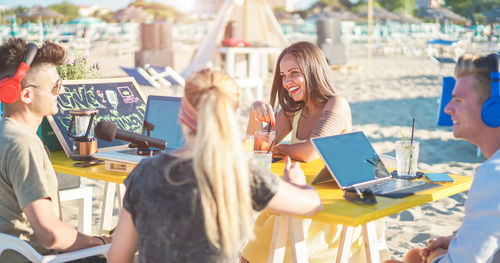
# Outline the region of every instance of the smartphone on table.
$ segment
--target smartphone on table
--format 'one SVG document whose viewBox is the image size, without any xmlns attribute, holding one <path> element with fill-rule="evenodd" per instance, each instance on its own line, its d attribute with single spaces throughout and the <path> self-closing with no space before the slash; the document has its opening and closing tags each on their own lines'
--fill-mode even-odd
<svg viewBox="0 0 500 263">
<path fill-rule="evenodd" d="M 454 179 L 449 176 L 448 174 L 444 173 L 425 173 L 425 176 L 432 182 L 454 182 Z"/>
<path fill-rule="evenodd" d="M 91 166 L 96 165 L 103 163 L 105 162 L 102 160 L 95 159 L 93 160 L 82 162 L 74 163 L 73 166 L 78 167 L 82 167 L 82 168 Z"/>
</svg>

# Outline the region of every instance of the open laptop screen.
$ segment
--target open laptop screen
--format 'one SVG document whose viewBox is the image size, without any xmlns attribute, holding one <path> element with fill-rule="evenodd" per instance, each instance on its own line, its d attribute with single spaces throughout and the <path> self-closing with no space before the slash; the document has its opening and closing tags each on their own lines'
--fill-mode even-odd
<svg viewBox="0 0 500 263">
<path fill-rule="evenodd" d="M 177 149 L 182 147 L 185 142 L 178 120 L 178 114 L 180 107 L 180 97 L 154 96 L 149 96 L 147 102 L 145 116 L 145 120 L 153 124 L 155 127 L 150 133 L 151 137 L 162 139 L 167 142 L 167 149 Z"/>
<path fill-rule="evenodd" d="M 356 184 L 373 180 L 378 178 L 390 176 L 388 172 L 368 140 L 362 132 L 355 132 L 346 134 L 317 138 L 313 138 L 312 141 L 321 156 L 323 160 L 330 170 L 341 188 L 349 187 Z"/>
</svg>

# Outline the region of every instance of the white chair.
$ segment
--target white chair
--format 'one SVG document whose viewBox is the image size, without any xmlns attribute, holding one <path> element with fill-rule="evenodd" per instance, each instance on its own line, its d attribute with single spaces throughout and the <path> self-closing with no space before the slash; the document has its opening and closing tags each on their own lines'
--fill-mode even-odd
<svg viewBox="0 0 500 263">
<path fill-rule="evenodd" d="M 160 84 L 161 83 L 165 83 L 165 86 L 170 87 L 172 84 L 175 85 L 183 87 L 185 86 L 185 81 L 183 77 L 170 67 L 168 66 L 165 67 L 157 66 L 146 64 L 145 66 L 144 64 L 144 69 L 148 71 L 154 79 L 159 79 Z M 163 81 L 165 82 L 160 82 Z"/>
<path fill-rule="evenodd" d="M 138 67 L 133 68 L 119 67 L 126 72 L 130 76 L 135 78 L 138 84 L 142 85 L 149 86 L 159 89 L 163 87 L 171 87 L 173 83 L 174 85 L 184 87 L 185 83 L 184 79 L 177 73 L 169 67 L 165 67 L 151 66 L 146 64 L 144 68 Z"/>
<path fill-rule="evenodd" d="M 84 258 L 97 255 L 104 255 L 106 256 L 111 244 L 102 245 L 70 252 L 53 255 L 41 255 L 26 242 L 16 237 L 2 233 L 0 233 L 0 255 L 4 250 L 8 249 L 16 251 L 24 256 L 32 262 L 37 263 L 51 263 L 66 262 L 70 261 Z"/>
<path fill-rule="evenodd" d="M 129 76 L 134 77 L 134 78 L 138 83 L 140 85 L 150 86 L 159 89 L 163 86 L 157 81 L 158 79 L 159 78 L 154 79 L 147 71 L 140 67 L 129 68 L 125 67 L 120 67 L 122 70 L 126 72 Z"/>
<path fill-rule="evenodd" d="M 235 81 L 241 89 L 243 89 L 245 93 L 246 97 L 240 97 L 240 99 L 246 99 L 250 101 L 253 101 L 255 97 L 253 94 L 252 89 L 256 89 L 256 99 L 258 100 L 262 100 L 263 98 L 263 81 L 260 79 L 235 79 Z M 244 93 L 240 93 L 241 96 Z"/>
<path fill-rule="evenodd" d="M 59 196 L 60 202 L 68 201 L 73 200 L 78 200 L 78 207 L 79 211 L 78 216 L 78 231 L 87 235 L 91 235 L 92 213 L 92 188 L 84 185 L 80 185 L 80 187 L 71 189 L 59 190 Z"/>
</svg>

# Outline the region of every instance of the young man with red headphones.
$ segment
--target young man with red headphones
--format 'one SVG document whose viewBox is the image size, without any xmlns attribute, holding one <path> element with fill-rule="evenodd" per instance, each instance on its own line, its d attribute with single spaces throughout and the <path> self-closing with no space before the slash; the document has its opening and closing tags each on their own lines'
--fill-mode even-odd
<svg viewBox="0 0 500 263">
<path fill-rule="evenodd" d="M 465 205 L 465 214 L 462 223 L 455 236 L 441 237 L 429 241 L 429 247 L 422 249 L 414 249 L 408 252 L 404 258 L 403 262 L 437 262 L 441 263 L 454 262 L 500 262 L 500 75 L 498 67 L 498 54 L 491 54 L 487 56 L 471 56 L 465 55 L 459 58 L 455 68 L 455 76 L 457 80 L 452 95 L 452 99 L 445 108 L 445 112 L 451 115 L 453 123 L 453 133 L 455 137 L 464 139 L 473 144 L 479 146 L 487 161 L 478 167 Z M 390 260 L 385 262 L 398 262 Z"/>
<path fill-rule="evenodd" d="M 33 43 L 27 44 L 22 38 L 12 38 L 0 46 L 0 100 L 4 105 L 4 116 L 0 120 L 0 232 L 12 235 L 27 241 L 40 253 L 45 254 L 57 251 L 70 251 L 103 244 L 112 241 L 109 237 L 94 237 L 85 235 L 60 221 L 58 217 L 57 200 L 58 183 L 55 173 L 43 144 L 36 134 L 38 128 L 44 116 L 52 115 L 58 112 L 57 103 L 58 95 L 65 92 L 55 66 L 64 62 L 66 55 L 65 49 L 56 44 L 47 41 L 40 49 Z M 24 258 L 14 251 L 5 251 L 0 257 L 0 262 L 26 262 Z"/>
</svg>

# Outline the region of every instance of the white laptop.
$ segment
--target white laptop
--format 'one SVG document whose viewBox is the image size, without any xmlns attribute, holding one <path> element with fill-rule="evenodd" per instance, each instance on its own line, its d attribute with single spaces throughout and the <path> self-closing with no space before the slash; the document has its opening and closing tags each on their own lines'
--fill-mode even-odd
<svg viewBox="0 0 500 263">
<path fill-rule="evenodd" d="M 339 135 L 316 138 L 312 139 L 313 144 L 325 163 L 327 168 L 330 173 L 321 173 L 314 179 L 313 183 L 334 179 L 338 184 L 341 189 L 345 190 L 353 187 L 361 190 L 370 189 L 374 194 L 383 196 L 396 197 L 402 197 L 413 194 L 420 191 L 439 186 L 440 185 L 417 181 L 392 178 L 385 166 L 367 139 L 363 132 L 355 132 Z"/>
<path fill-rule="evenodd" d="M 156 96 L 149 96 L 147 100 L 145 115 L 145 121 L 146 121 L 154 125 L 154 129 L 150 132 L 149 136 L 155 138 L 161 139 L 167 141 L 167 146 L 166 151 L 174 150 L 182 147 L 185 143 L 184 139 L 178 120 L 178 115 L 180 108 L 180 97 Z M 99 152 L 93 155 L 95 158 L 119 162 L 134 164 L 139 163 L 141 159 L 148 157 L 149 156 L 137 155 L 137 149 L 127 149 L 123 150 L 116 150 L 104 152 Z M 155 153 L 164 151 L 160 150 L 152 148 L 155 152 Z M 143 135 L 148 136 L 145 131 Z"/>
</svg>

